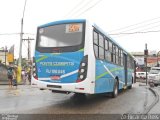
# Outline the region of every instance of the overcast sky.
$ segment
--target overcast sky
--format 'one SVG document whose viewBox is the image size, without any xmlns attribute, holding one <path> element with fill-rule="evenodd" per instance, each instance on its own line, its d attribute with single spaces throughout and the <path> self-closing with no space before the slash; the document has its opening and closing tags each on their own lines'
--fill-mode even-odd
<svg viewBox="0 0 160 120">
<path fill-rule="evenodd" d="M 27 0 L 27 2 L 24 17 L 24 33 L 31 33 L 24 35 L 24 38 L 30 37 L 35 39 L 36 30 L 37 26 L 50 22 L 63 19 L 85 18 L 90 20 L 90 21 L 95 23 L 105 31 L 121 45 L 125 49 L 130 52 L 134 52 L 136 51 L 143 52 L 145 47 L 146 42 L 150 51 L 155 50 L 160 51 L 160 13 L 159 15 L 160 7 L 160 0 Z M 15 44 L 15 54 L 18 58 L 19 47 L 19 43 L 20 39 L 18 34 L 6 35 L 12 33 L 20 33 L 21 20 L 24 6 L 25 0 L 0 0 L 0 48 L 5 46 L 9 47 Z M 23 42 L 23 56 L 27 56 L 27 43 Z M 34 43 L 32 40 L 32 52 L 34 48 Z"/>
</svg>

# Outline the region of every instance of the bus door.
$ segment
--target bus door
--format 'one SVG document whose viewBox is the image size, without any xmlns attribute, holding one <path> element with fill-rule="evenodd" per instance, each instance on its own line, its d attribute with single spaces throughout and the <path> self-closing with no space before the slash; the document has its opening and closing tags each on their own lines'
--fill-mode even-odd
<svg viewBox="0 0 160 120">
<path fill-rule="evenodd" d="M 124 66 L 124 74 L 125 82 L 125 86 L 127 86 L 127 73 L 128 75 L 127 68 L 127 54 L 123 53 Z"/>
</svg>

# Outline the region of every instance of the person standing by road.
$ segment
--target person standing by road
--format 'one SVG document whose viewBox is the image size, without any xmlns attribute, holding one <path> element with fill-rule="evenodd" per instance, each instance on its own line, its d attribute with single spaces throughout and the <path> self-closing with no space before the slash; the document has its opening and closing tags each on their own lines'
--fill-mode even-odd
<svg viewBox="0 0 160 120">
<path fill-rule="evenodd" d="M 22 75 L 22 79 L 24 86 L 26 83 L 26 79 L 25 70 L 22 70 L 22 71 L 21 75 L 22 73 L 21 77 Z"/>
<path fill-rule="evenodd" d="M 13 71 L 13 81 L 12 79 L 13 83 L 13 86 L 15 86 L 17 90 L 17 67 L 15 67 Z"/>
<path fill-rule="evenodd" d="M 11 67 L 9 67 L 7 71 L 8 79 L 9 83 L 9 87 L 12 87 L 13 79 L 13 68 Z"/>
</svg>

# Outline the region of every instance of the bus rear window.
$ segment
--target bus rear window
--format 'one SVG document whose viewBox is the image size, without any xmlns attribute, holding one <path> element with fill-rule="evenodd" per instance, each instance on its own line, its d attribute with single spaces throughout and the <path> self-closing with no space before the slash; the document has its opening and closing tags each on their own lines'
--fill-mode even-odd
<svg viewBox="0 0 160 120">
<path fill-rule="evenodd" d="M 82 43 L 83 33 L 82 35 L 83 29 L 83 24 L 81 23 L 72 23 L 68 24 L 63 24 L 51 26 L 46 27 L 42 28 L 39 28 L 38 31 L 38 41 L 37 39 L 38 43 L 38 47 L 63 47 L 76 46 L 81 44 Z"/>
</svg>

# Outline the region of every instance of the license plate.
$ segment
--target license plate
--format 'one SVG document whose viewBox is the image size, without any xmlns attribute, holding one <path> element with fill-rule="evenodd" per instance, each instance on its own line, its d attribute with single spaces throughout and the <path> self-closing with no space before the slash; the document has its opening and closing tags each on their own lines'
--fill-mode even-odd
<svg viewBox="0 0 160 120">
<path fill-rule="evenodd" d="M 51 79 L 54 80 L 59 80 L 60 78 L 60 76 L 51 76 Z"/>
</svg>

